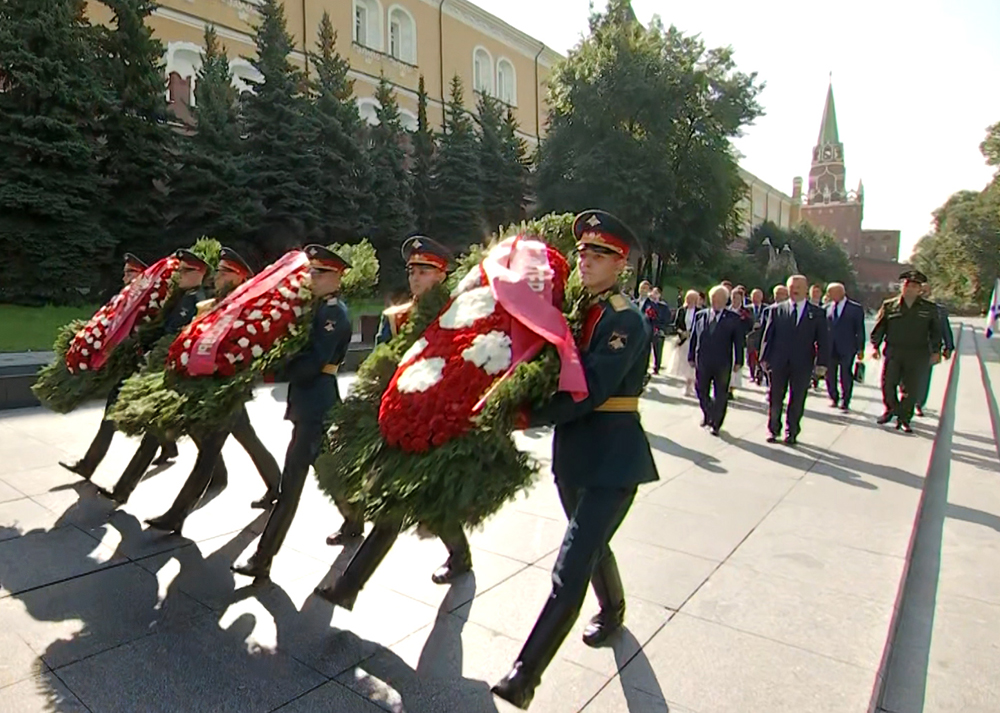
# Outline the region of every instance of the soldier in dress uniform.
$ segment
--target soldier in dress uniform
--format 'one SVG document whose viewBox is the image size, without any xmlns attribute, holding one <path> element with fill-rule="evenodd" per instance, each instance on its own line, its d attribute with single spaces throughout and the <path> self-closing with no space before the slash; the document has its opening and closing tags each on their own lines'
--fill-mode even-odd
<svg viewBox="0 0 1000 713">
<path fill-rule="evenodd" d="M 193 435 L 198 444 L 199 454 L 192 471 L 170 509 L 162 515 L 145 521 L 151 528 L 180 534 L 184 522 L 203 495 L 216 494 L 226 487 L 227 481 L 226 468 L 220 451 L 231 433 L 250 456 L 266 486 L 266 495 L 250 504 L 255 509 L 268 509 L 277 498 L 281 470 L 276 460 L 260 440 L 252 426 L 244 404 L 231 420 L 229 428 L 206 434 Z M 233 290 L 252 276 L 254 272 L 240 255 L 230 248 L 225 247 L 221 249 L 219 266 L 214 278 L 216 298 L 200 302 L 197 307 L 198 316 L 203 315 Z"/>
<path fill-rule="evenodd" d="M 352 335 L 351 322 L 346 309 L 338 296 L 344 271 L 351 267 L 348 261 L 323 245 L 309 245 L 304 249 L 309 258 L 313 294 L 317 301 L 313 314 L 308 344 L 289 361 L 285 370 L 289 384 L 285 418 L 293 422 L 293 432 L 287 451 L 276 504 L 272 510 L 256 551 L 246 563 L 232 566 L 234 572 L 259 579 L 269 578 L 272 561 L 282 545 L 293 520 L 310 467 L 320 453 L 328 412 L 340 399 L 336 375 L 346 356 Z"/>
<path fill-rule="evenodd" d="M 601 610 L 587 625 L 583 638 L 587 645 L 598 647 L 623 626 L 625 609 L 624 591 L 609 542 L 627 514 L 639 484 L 658 480 L 658 474 L 638 412 L 638 402 L 650 358 L 650 325 L 617 287 L 631 251 L 640 249 L 635 235 L 619 220 L 606 212 L 591 210 L 578 215 L 574 223 L 581 279 L 591 298 L 579 346 L 589 390 L 588 398 L 576 403 L 569 394 L 559 393 L 549 404 L 527 415 L 527 426 L 554 425 L 553 468 L 560 499 L 569 522 L 552 577 L 552 592 L 512 669 L 491 691 L 519 708 L 527 708 L 544 671 L 578 618 L 589 581 L 593 585 Z"/>
<path fill-rule="evenodd" d="M 400 526 L 398 522 L 378 522 L 357 551 L 343 574 L 332 587 L 317 587 L 316 594 L 340 606 L 350 609 L 359 593 L 388 553 L 399 534 Z M 415 299 L 446 279 L 452 259 L 451 252 L 444 245 L 424 236 L 413 236 L 403 243 L 401 252 L 407 266 L 407 272 L 411 293 Z M 456 525 L 445 532 L 435 532 L 445 545 L 449 555 L 447 561 L 432 574 L 432 581 L 440 585 L 448 584 L 472 570 L 471 552 L 468 541 L 460 525 Z M 413 306 L 412 302 L 386 310 L 383 314 L 383 323 L 379 333 L 379 343 L 385 343 L 395 336 L 409 318 Z M 327 539 L 327 544 L 339 544 L 345 540 L 345 528 L 352 525 L 346 522 L 341 531 Z M 356 533 L 362 533 L 359 525 Z"/>
<path fill-rule="evenodd" d="M 880 348 L 885 344 L 885 360 L 881 378 L 882 392 L 885 411 L 878 421 L 881 426 L 896 418 L 896 429 L 912 434 L 910 423 L 913 416 L 916 398 L 928 376 L 930 366 L 939 362 L 941 357 L 942 330 L 937 305 L 920 296 L 927 277 L 915 269 L 901 273 L 902 295 L 883 301 L 871 334 L 872 358 L 877 360 L 881 357 Z M 897 390 L 901 384 L 905 392 L 900 400 Z"/>
<path fill-rule="evenodd" d="M 146 343 L 141 346 L 148 351 L 164 336 L 178 333 L 193 320 L 197 308 L 199 288 L 210 267 L 201 257 L 186 249 L 176 251 L 175 256 L 180 262 L 176 272 L 178 281 L 177 286 L 181 293 L 179 298 L 173 300 L 163 318 L 158 329 L 148 334 Z M 138 449 L 111 492 L 101 487 L 98 491 L 118 504 L 125 504 L 154 459 L 159 441 L 152 433 L 147 433 L 141 441 Z"/>
<path fill-rule="evenodd" d="M 105 417 L 100 424 L 98 432 L 83 458 L 71 464 L 60 461 L 60 466 L 89 480 L 109 449 L 115 429 L 114 422 Z M 125 253 L 124 259 L 122 287 L 127 286 L 143 273 L 149 266 L 132 253 Z M 161 446 L 161 451 L 156 460 L 159 464 L 164 464 L 178 455 L 176 444 L 172 441 L 166 441 Z M 124 380 L 114 385 L 108 396 L 105 411 L 105 416 L 116 401 Z M 119 293 L 116 292 L 103 301 L 108 302 Z"/>
</svg>

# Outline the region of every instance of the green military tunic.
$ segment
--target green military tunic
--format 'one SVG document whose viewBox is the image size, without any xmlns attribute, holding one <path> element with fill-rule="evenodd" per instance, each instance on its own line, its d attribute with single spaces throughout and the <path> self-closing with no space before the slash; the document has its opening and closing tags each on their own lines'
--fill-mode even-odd
<svg viewBox="0 0 1000 713">
<path fill-rule="evenodd" d="M 909 423 L 913 415 L 916 397 L 928 376 L 931 355 L 941 353 L 942 332 L 938 309 L 934 303 L 919 296 L 911 306 L 900 296 L 883 302 L 870 338 L 873 346 L 876 350 L 885 344 L 885 361 L 882 374 L 882 390 L 886 413 L 895 415 L 901 423 Z M 900 384 L 904 387 L 905 393 L 901 400 L 898 395 Z"/>
</svg>

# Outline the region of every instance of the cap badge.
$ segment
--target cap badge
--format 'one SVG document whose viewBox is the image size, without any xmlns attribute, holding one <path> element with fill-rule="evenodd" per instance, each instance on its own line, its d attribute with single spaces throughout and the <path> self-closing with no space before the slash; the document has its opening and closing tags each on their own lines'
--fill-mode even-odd
<svg viewBox="0 0 1000 713">
<path fill-rule="evenodd" d="M 592 227 L 600 226 L 601 222 L 600 218 L 596 215 L 593 215 L 585 222 Z"/>
</svg>

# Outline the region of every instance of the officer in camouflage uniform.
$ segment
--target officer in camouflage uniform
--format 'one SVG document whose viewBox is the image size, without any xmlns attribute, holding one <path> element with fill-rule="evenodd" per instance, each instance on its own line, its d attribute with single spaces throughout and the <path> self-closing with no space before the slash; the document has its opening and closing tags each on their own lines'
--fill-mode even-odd
<svg viewBox="0 0 1000 713">
<path fill-rule="evenodd" d="M 197 308 L 199 288 L 210 267 L 203 259 L 188 249 L 180 249 L 174 255 L 181 262 L 176 272 L 178 281 L 177 285 L 181 293 L 179 298 L 172 299 L 158 329 L 148 334 L 143 348 L 148 351 L 164 336 L 177 334 L 194 318 Z M 157 451 L 158 439 L 150 433 L 146 433 L 141 441 L 139 447 L 111 492 L 103 488 L 98 489 L 100 493 L 120 505 L 125 504 L 153 461 Z"/>
<path fill-rule="evenodd" d="M 246 563 L 231 567 L 234 572 L 259 579 L 268 578 L 273 559 L 281 547 L 293 520 L 310 467 L 320 453 L 328 411 L 341 400 L 336 375 L 346 356 L 352 335 L 351 322 L 345 307 L 338 297 L 343 272 L 351 267 L 347 261 L 323 245 L 309 245 L 304 249 L 309 258 L 313 294 L 318 301 L 314 310 L 308 344 L 290 360 L 285 370 L 289 383 L 285 418 L 293 422 L 293 432 L 287 451 L 277 499 L 254 554 Z"/>
<path fill-rule="evenodd" d="M 376 523 L 354 556 L 343 574 L 333 586 L 316 588 L 317 595 L 342 607 L 351 609 L 357 596 L 389 551 L 400 533 L 399 522 L 388 521 Z M 407 266 L 407 272 L 411 293 L 415 299 L 446 279 L 452 256 L 448 248 L 425 236 L 414 236 L 404 242 L 401 252 Z M 435 532 L 445 545 L 449 555 L 447 561 L 432 574 L 432 581 L 437 584 L 448 584 L 472 570 L 471 551 L 466 537 L 460 525 L 456 524 L 446 532 Z M 390 341 L 406 323 L 413 308 L 412 302 L 387 309 L 384 313 L 377 341 L 382 344 Z M 346 522 L 339 532 L 327 539 L 328 544 L 341 544 L 351 532 L 344 528 L 356 527 L 358 536 L 362 530 L 360 523 Z"/>
<path fill-rule="evenodd" d="M 95 437 L 83 458 L 71 464 L 59 461 L 60 466 L 88 480 L 92 477 L 98 466 L 109 450 L 115 429 L 114 421 L 104 418 Z M 123 276 L 123 287 L 128 285 L 147 269 L 148 265 L 131 253 L 126 253 L 124 257 Z M 176 444 L 172 440 L 162 443 L 160 454 L 154 462 L 159 465 L 167 463 L 178 455 Z M 123 381 L 113 387 L 106 400 L 105 415 L 111 409 L 118 397 Z M 110 302 L 119 292 L 107 295 L 103 302 Z"/>
<path fill-rule="evenodd" d="M 883 302 L 870 336 L 873 360 L 881 358 L 880 349 L 885 343 L 885 359 L 881 382 L 885 411 L 878 421 L 881 426 L 896 418 L 896 429 L 912 434 L 910 423 L 914 413 L 915 400 L 928 376 L 931 365 L 938 363 L 941 357 L 942 329 L 936 305 L 920 296 L 927 277 L 914 269 L 901 274 L 902 294 Z M 902 385 L 904 392 L 900 398 L 897 391 Z"/>
<path fill-rule="evenodd" d="M 586 628 L 583 639 L 588 646 L 599 646 L 624 625 L 625 602 L 623 587 L 609 542 L 627 514 L 639 484 L 658 480 L 658 474 L 637 408 L 650 355 L 651 326 L 620 291 L 617 284 L 631 251 L 639 249 L 637 238 L 621 221 L 606 212 L 591 210 L 578 215 L 574 223 L 581 279 L 591 297 L 579 346 L 589 391 L 587 399 L 576 403 L 569 394 L 559 393 L 548 405 L 528 415 L 528 426 L 555 425 L 552 466 L 561 502 L 569 523 L 552 575 L 553 590 L 511 671 L 492 690 L 495 695 L 526 710 L 543 673 L 577 620 L 590 581 L 601 608 Z"/>
<path fill-rule="evenodd" d="M 180 534 L 184 521 L 204 495 L 209 496 L 219 493 L 227 485 L 227 472 L 221 451 L 230 434 L 242 445 L 255 465 L 267 489 L 263 497 L 250 504 L 255 509 L 269 509 L 277 497 L 281 473 L 277 461 L 260 440 L 252 426 L 244 404 L 233 418 L 229 428 L 205 434 L 192 435 L 197 441 L 199 453 L 192 471 L 170 509 L 162 515 L 146 521 L 151 528 Z M 241 256 L 232 249 L 225 247 L 220 252 L 219 266 L 214 279 L 216 298 L 200 302 L 197 307 L 197 317 L 205 314 L 237 287 L 254 275 L 253 271 Z"/>
</svg>

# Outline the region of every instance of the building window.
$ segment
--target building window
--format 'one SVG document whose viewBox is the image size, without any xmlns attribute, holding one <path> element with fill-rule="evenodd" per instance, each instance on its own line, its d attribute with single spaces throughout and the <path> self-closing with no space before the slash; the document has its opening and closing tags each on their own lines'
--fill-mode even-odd
<svg viewBox="0 0 1000 713">
<path fill-rule="evenodd" d="M 376 126 L 380 123 L 378 117 L 377 112 L 380 107 L 378 102 L 372 98 L 359 98 L 357 101 L 360 118 L 368 125 Z"/>
<path fill-rule="evenodd" d="M 394 58 L 413 65 L 417 65 L 416 46 L 416 27 L 414 19 L 406 9 L 399 6 L 392 6 L 388 12 L 389 24 L 389 53 Z"/>
<path fill-rule="evenodd" d="M 516 76 L 513 64 L 505 58 L 500 58 L 497 64 L 497 95 L 500 100 L 511 106 L 517 106 Z"/>
<path fill-rule="evenodd" d="M 400 109 L 400 122 L 403 128 L 408 131 L 416 131 L 418 127 L 418 117 L 411 112 L 405 109 Z"/>
<path fill-rule="evenodd" d="M 241 94 L 246 92 L 255 93 L 255 86 L 263 83 L 264 80 L 262 74 L 247 60 L 240 58 L 230 60 L 230 68 L 232 75 L 232 84 Z"/>
<path fill-rule="evenodd" d="M 486 94 L 493 94 L 493 65 L 492 58 L 489 52 L 481 47 L 477 47 L 474 51 L 474 73 L 474 90 Z"/>
<path fill-rule="evenodd" d="M 170 42 L 167 47 L 164 69 L 167 77 L 167 98 L 168 104 L 180 104 L 186 107 L 195 106 L 195 87 L 197 74 L 201 67 L 202 59 L 202 48 L 198 45 L 187 42 Z"/>
<path fill-rule="evenodd" d="M 354 0 L 353 4 L 354 10 L 354 17 L 353 38 L 355 43 L 374 50 L 381 51 L 383 45 L 381 19 L 381 7 L 378 0 Z"/>
</svg>

